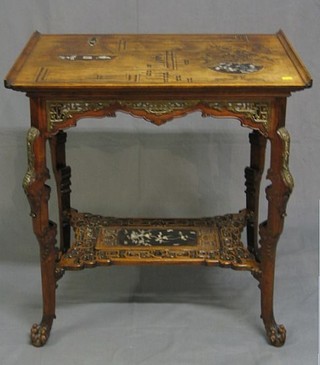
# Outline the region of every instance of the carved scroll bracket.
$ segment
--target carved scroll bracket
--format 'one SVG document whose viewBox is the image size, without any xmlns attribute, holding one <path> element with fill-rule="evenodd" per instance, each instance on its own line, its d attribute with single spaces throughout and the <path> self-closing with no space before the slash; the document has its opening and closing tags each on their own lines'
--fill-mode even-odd
<svg viewBox="0 0 320 365">
<path fill-rule="evenodd" d="M 121 111 L 136 117 L 140 117 L 157 125 L 161 125 L 177 117 L 184 116 L 192 112 L 200 111 L 204 117 L 208 116 L 217 117 L 236 118 L 240 120 L 241 124 L 252 129 L 258 130 L 267 137 L 270 129 L 270 115 L 271 106 L 269 102 L 219 101 L 214 102 L 199 100 L 171 100 L 137 101 L 126 100 L 116 101 L 88 101 L 80 100 L 78 101 L 47 101 L 48 132 L 55 132 L 61 129 L 67 128 L 75 125 L 80 118 L 89 117 L 115 116 L 116 111 Z"/>
</svg>

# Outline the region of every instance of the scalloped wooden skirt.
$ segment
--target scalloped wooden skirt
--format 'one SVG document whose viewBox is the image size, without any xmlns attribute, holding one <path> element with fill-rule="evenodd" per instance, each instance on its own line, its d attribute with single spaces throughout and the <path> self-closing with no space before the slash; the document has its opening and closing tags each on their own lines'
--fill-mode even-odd
<svg viewBox="0 0 320 365">
<path fill-rule="evenodd" d="M 71 212 L 71 222 L 74 232 L 74 239 L 71 248 L 60 257 L 56 267 L 72 270 L 94 267 L 100 265 L 123 264 L 196 264 L 217 265 L 242 270 L 248 270 L 256 273 L 260 272 L 259 264 L 244 246 L 241 240 L 241 234 L 247 222 L 248 215 L 245 209 L 237 214 L 229 214 L 212 218 L 190 219 L 145 219 L 104 217 L 87 213 Z"/>
</svg>

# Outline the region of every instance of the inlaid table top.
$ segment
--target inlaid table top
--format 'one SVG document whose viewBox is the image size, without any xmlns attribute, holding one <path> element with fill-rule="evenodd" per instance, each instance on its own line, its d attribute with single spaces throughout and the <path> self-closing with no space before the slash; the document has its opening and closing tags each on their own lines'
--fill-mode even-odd
<svg viewBox="0 0 320 365">
<path fill-rule="evenodd" d="M 170 89 L 203 88 L 207 89 L 236 88 L 278 88 L 290 91 L 302 89 L 311 85 L 310 75 L 282 32 L 276 34 L 270 35 L 208 35 L 202 34 L 184 35 L 152 34 L 84 35 L 45 35 L 35 32 L 9 73 L 5 81 L 6 87 L 23 91 L 80 88 L 101 89 L 144 88 Z"/>
</svg>

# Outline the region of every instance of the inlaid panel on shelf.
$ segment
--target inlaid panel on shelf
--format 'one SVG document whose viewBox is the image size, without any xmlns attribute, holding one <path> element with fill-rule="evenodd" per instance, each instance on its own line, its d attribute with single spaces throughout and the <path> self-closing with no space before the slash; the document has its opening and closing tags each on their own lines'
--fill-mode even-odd
<svg viewBox="0 0 320 365">
<path fill-rule="evenodd" d="M 248 215 L 244 210 L 237 214 L 229 214 L 212 218 L 190 219 L 156 219 L 118 218 L 104 217 L 86 213 L 80 213 L 73 211 L 71 215 L 71 221 L 75 237 L 72 246 L 60 260 L 59 265 L 65 269 L 76 270 L 99 265 L 122 264 L 150 264 L 154 263 L 183 264 L 187 263 L 217 265 L 259 272 L 259 265 L 241 242 L 241 234 L 246 224 Z"/>
</svg>

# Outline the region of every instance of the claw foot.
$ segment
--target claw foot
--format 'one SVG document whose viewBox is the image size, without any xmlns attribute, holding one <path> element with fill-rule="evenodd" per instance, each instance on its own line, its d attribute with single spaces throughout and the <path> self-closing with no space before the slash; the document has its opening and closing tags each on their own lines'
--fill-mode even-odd
<svg viewBox="0 0 320 365">
<path fill-rule="evenodd" d="M 37 347 L 41 347 L 46 344 L 47 341 L 49 337 L 50 331 L 47 325 L 39 324 L 35 323 L 37 324 L 33 324 L 30 335 L 31 335 L 31 341 L 33 346 Z"/>
<path fill-rule="evenodd" d="M 274 324 L 267 328 L 266 327 L 267 335 L 267 336 L 270 341 L 271 345 L 278 347 L 280 347 L 285 343 L 286 337 L 286 330 L 284 326 L 285 325 L 280 325 Z"/>
<path fill-rule="evenodd" d="M 31 338 L 32 345 L 36 347 L 40 347 L 46 344 L 50 335 L 50 333 L 55 315 L 44 315 L 40 324 L 37 324 L 37 323 L 32 326 L 30 334 Z"/>
</svg>

